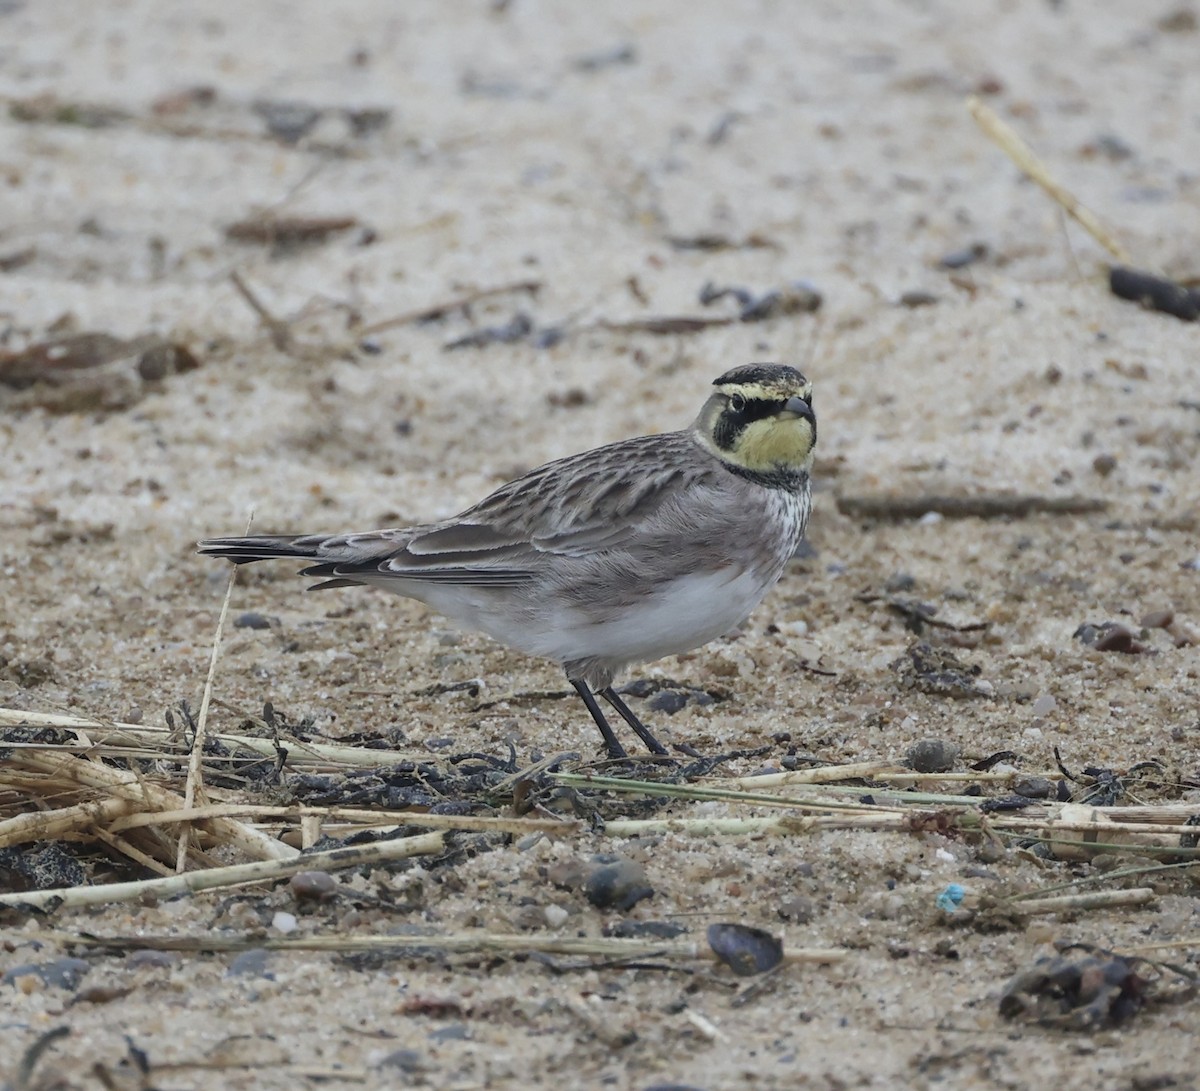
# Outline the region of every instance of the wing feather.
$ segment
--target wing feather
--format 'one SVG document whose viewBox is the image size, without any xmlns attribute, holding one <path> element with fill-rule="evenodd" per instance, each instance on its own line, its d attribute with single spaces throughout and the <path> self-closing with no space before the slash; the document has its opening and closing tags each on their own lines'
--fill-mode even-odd
<svg viewBox="0 0 1200 1091">
<path fill-rule="evenodd" d="M 457 517 L 439 523 L 345 535 L 267 536 L 202 542 L 202 551 L 227 556 L 236 562 L 291 556 L 315 561 L 302 574 L 326 578 L 321 587 L 400 580 L 433 581 L 465 586 L 493 587 L 514 586 L 535 579 L 550 555 L 580 558 L 620 548 L 631 540 L 674 492 L 717 472 L 711 460 L 696 458 L 696 442 L 687 431 L 627 440 L 548 463 L 504 485 Z"/>
</svg>

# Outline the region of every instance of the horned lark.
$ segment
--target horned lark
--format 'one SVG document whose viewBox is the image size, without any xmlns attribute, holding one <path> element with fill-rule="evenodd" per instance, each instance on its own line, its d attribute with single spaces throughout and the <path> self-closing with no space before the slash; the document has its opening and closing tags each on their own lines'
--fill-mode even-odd
<svg viewBox="0 0 1200 1091">
<path fill-rule="evenodd" d="M 483 631 L 507 646 L 560 663 L 596 723 L 611 756 L 626 754 L 595 698 L 602 696 L 655 754 L 666 751 L 613 689 L 614 677 L 626 666 L 693 649 L 737 627 L 760 602 L 800 543 L 811 508 L 810 476 L 816 433 L 810 382 L 794 368 L 771 363 L 736 367 L 720 377 L 695 422 L 686 430 L 625 440 L 548 463 L 504 485 L 476 505 L 447 521 L 361 533 L 232 537 L 201 541 L 198 552 L 244 563 L 275 558 L 301 558 L 313 561 L 301 574 L 326 578 L 312 589 L 371 584 L 418 600 L 457 623 Z"/>
</svg>

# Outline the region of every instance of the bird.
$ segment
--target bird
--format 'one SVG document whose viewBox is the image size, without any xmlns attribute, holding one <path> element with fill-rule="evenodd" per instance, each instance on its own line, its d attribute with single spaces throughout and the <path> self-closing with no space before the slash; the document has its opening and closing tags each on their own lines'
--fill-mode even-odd
<svg viewBox="0 0 1200 1091">
<path fill-rule="evenodd" d="M 506 646 L 558 663 L 591 715 L 612 759 L 628 756 L 596 698 L 603 698 L 654 755 L 669 753 L 612 687 L 625 668 L 694 649 L 739 627 L 779 578 L 801 542 L 811 510 L 811 475 L 817 432 L 810 381 L 797 369 L 775 362 L 735 366 L 717 378 L 694 423 L 682 430 L 630 438 L 555 460 L 519 476 L 451 519 L 359 533 L 262 535 L 210 538 L 196 544 L 198 553 L 242 564 L 276 558 L 311 561 L 299 574 L 323 579 L 309 590 L 369 585 L 415 599 L 462 627 L 481 631 Z"/>
</svg>

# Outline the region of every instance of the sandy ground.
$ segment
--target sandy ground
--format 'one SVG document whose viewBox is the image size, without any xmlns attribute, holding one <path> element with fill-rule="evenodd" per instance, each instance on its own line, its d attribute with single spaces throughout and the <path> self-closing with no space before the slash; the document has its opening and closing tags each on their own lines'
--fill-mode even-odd
<svg viewBox="0 0 1200 1091">
<path fill-rule="evenodd" d="M 590 445 L 687 423 L 716 374 L 751 359 L 797 362 L 814 379 L 822 431 L 811 547 L 737 636 L 637 673 L 729 692 L 729 701 L 648 716 L 663 739 L 711 752 L 791 737 L 739 773 L 797 751 L 833 761 L 900 757 L 922 736 L 953 740 L 966 762 L 1011 749 L 1029 772 L 1052 768 L 1052 745 L 1073 768 L 1160 760 L 1192 784 L 1200 757 L 1197 534 L 1196 328 L 1112 298 L 1099 251 L 978 132 L 962 103 L 979 91 L 1120 234 L 1141 265 L 1195 274 L 1199 73 L 1195 6 L 1171 2 L 598 3 L 44 3 L 0 2 L 0 267 L 0 337 L 13 352 L 56 331 L 162 336 L 187 346 L 200 367 L 148 381 L 119 359 L 92 384 L 0 390 L 0 701 L 12 707 L 160 721 L 167 706 L 199 699 L 226 571 L 191 554 L 195 538 L 241 531 L 252 508 L 258 530 L 359 530 L 453 513 L 520 469 Z M 854 949 L 837 967 L 788 969 L 753 1003 L 732 1007 L 729 976 L 595 968 L 557 975 L 538 963 L 408 959 L 363 969 L 323 955 L 275 957 L 264 973 L 230 975 L 231 957 L 192 957 L 163 966 L 100 956 L 86 981 L 132 988 L 107 1004 L 73 1004 L 69 989 L 3 987 L 0 1078 L 42 1031 L 70 1026 L 44 1066 L 74 1086 L 94 1086 L 93 1061 L 115 1068 L 131 1040 L 156 1065 L 233 1065 L 156 1071 L 154 1087 L 295 1087 L 324 1071 L 324 1086 L 914 1087 L 1194 1088 L 1196 1005 L 1145 1012 L 1123 1029 L 1088 1036 L 1005 1023 L 996 1012 L 1002 983 L 1061 937 L 1114 946 L 1195 934 L 1195 883 L 1165 877 L 1154 908 L 1041 918 L 1002 935 L 947 925 L 933 900 L 950 881 L 977 891 L 1055 885 L 1089 868 L 994 853 L 949 837 L 832 833 L 780 840 L 670 836 L 616 846 L 643 863 L 656 893 L 625 916 L 687 925 L 739 919 L 783 933 L 789 943 Z M 233 606 L 275 618 L 269 630 L 231 629 L 218 675 L 218 697 L 252 713 L 266 700 L 333 733 L 394 730 L 415 748 L 443 739 L 490 753 L 595 746 L 586 716 L 550 665 L 521 659 L 402 600 L 359 591 L 306 598 L 287 565 L 246 574 Z M 452 871 L 359 875 L 336 907 L 300 913 L 300 928 L 317 934 L 407 927 L 533 929 L 548 905 L 566 910 L 564 933 L 594 935 L 618 919 L 549 881 L 555 866 L 614 846 L 600 838 L 481 853 Z M 958 652 L 990 692 L 972 701 L 904 689 L 890 665 L 915 638 L 892 610 L 859 597 L 910 576 L 912 596 L 954 621 L 989 623 Z M 1100 515 L 879 522 L 839 514 L 838 496 L 997 492 L 1106 498 Z M 295 906 L 284 887 L 248 903 L 216 896 L 66 915 L 57 925 L 98 932 L 245 930 Z M 822 312 L 669 336 L 595 329 L 595 322 L 736 311 L 696 300 L 705 283 L 764 291 L 801 278 L 824 294 Z M 299 247 L 230 240 L 225 227 L 264 212 L 355 218 L 358 225 Z M 1071 636 L 1080 624 L 1138 619 L 1173 608 L 1183 646 L 1161 629 L 1145 634 L 1146 655 L 1099 654 Z M 540 285 L 358 343 L 359 326 L 525 279 Z M 520 314 L 567 336 L 447 350 L 446 343 Z M 8 919 L 0 969 L 57 956 L 37 920 Z M 282 352 L 228 279 L 234 269 L 291 332 Z M 374 885 L 405 897 L 401 916 L 353 903 Z M 478 677 L 481 693 L 418 691 Z M 703 235 L 735 244 L 697 250 L 671 242 Z M 447 1001 L 425 1015 L 413 997 Z M 780 919 L 799 897 L 802 921 Z"/>
</svg>

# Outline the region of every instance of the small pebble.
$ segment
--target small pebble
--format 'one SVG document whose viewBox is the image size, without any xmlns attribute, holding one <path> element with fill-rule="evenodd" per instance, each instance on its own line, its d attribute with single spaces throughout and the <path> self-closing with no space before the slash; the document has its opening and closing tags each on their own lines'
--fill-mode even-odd
<svg viewBox="0 0 1200 1091">
<path fill-rule="evenodd" d="M 777 627 L 780 633 L 785 636 L 797 639 L 802 638 L 807 635 L 809 628 L 808 623 L 802 620 L 780 622 Z"/>
<path fill-rule="evenodd" d="M 1100 627 L 1091 623 L 1085 622 L 1078 626 L 1073 634 L 1073 638 L 1078 640 L 1085 645 L 1090 646 L 1094 645 L 1097 638 L 1101 631 Z"/>
<path fill-rule="evenodd" d="M 916 308 L 935 305 L 939 302 L 939 297 L 933 293 L 921 290 L 909 290 L 902 293 L 898 300 L 899 305 L 910 308 Z"/>
<path fill-rule="evenodd" d="M 132 706 L 125 712 L 124 722 L 136 725 L 142 723 L 143 717 L 143 710 L 138 706 Z"/>
<path fill-rule="evenodd" d="M 976 851 L 975 856 L 981 863 L 988 864 L 995 863 L 1004 858 L 1006 851 L 1004 847 L 990 840 L 984 840 Z"/>
<path fill-rule="evenodd" d="M 777 912 L 781 919 L 801 924 L 810 922 L 815 914 L 815 905 L 812 899 L 804 896 L 796 896 L 785 901 L 778 906 Z"/>
<path fill-rule="evenodd" d="M 1157 25 L 1160 30 L 1169 33 L 1194 33 L 1200 26 L 1200 18 L 1194 10 L 1186 5 L 1182 5 L 1158 19 Z"/>
<path fill-rule="evenodd" d="M 1191 623 L 1182 621 L 1173 621 L 1167 629 L 1176 647 L 1184 647 L 1200 645 L 1200 628 Z"/>
<path fill-rule="evenodd" d="M 688 929 L 680 923 L 667 921 L 649 921 L 619 920 L 613 926 L 604 928 L 604 935 L 616 938 L 637 938 L 672 939 L 686 933 Z"/>
<path fill-rule="evenodd" d="M 976 242 L 965 247 L 945 254 L 939 261 L 940 266 L 947 269 L 957 269 L 965 267 L 987 257 L 989 252 L 987 245 L 981 242 Z"/>
<path fill-rule="evenodd" d="M 1099 475 L 1105 477 L 1110 476 L 1117 466 L 1117 460 L 1112 454 L 1099 454 L 1093 460 L 1092 466 L 1094 471 Z"/>
<path fill-rule="evenodd" d="M 976 865 L 969 865 L 963 868 L 963 877 L 981 879 L 993 882 L 997 882 L 1001 881 L 1001 876 L 996 872 L 990 869 Z"/>
<path fill-rule="evenodd" d="M 546 876 L 550 883 L 561 889 L 573 890 L 582 886 L 587 876 L 585 866 L 581 861 L 574 859 L 568 859 L 550 864 L 546 871 Z"/>
<path fill-rule="evenodd" d="M 552 928 L 559 928 L 568 920 L 569 916 L 568 910 L 558 905 L 551 904 L 544 907 L 543 912 L 547 925 Z"/>
<path fill-rule="evenodd" d="M 953 766 L 960 753 L 960 748 L 950 741 L 932 738 L 920 740 L 910 746 L 906 754 L 906 764 L 918 773 L 932 773 L 949 771 Z"/>
<path fill-rule="evenodd" d="M 676 690 L 661 690 L 650 698 L 647 703 L 649 708 L 654 711 L 672 715 L 682 710 L 688 704 L 688 695 Z"/>
<path fill-rule="evenodd" d="M 530 904 L 521 906 L 512 913 L 509 919 L 512 927 L 522 931 L 539 931 L 547 925 L 547 917 L 542 908 L 535 905 Z"/>
<path fill-rule="evenodd" d="M 1151 611 L 1143 615 L 1139 623 L 1142 628 L 1151 629 L 1168 629 L 1174 621 L 1174 611 L 1168 608 Z"/>
<path fill-rule="evenodd" d="M 318 870 L 299 872 L 290 878 L 289 887 L 292 895 L 298 902 L 327 900 L 337 894 L 338 883 L 330 873 Z"/>
<path fill-rule="evenodd" d="M 710 694 L 700 689 L 690 688 L 663 688 L 649 697 L 647 704 L 651 710 L 672 715 L 678 712 L 688 705 L 704 707 L 714 704 Z"/>
<path fill-rule="evenodd" d="M 584 882 L 584 893 L 591 904 L 600 909 L 614 908 L 625 912 L 645 898 L 652 896 L 654 892 L 641 865 L 627 857 L 616 855 L 604 855 L 593 858 L 594 867 Z"/>
<path fill-rule="evenodd" d="M 916 578 L 907 572 L 896 572 L 885 581 L 883 588 L 885 592 L 892 594 L 913 591 L 917 585 Z"/>
<path fill-rule="evenodd" d="M 133 991 L 131 986 L 124 986 L 113 984 L 99 984 L 84 987 L 75 992 L 74 1003 L 105 1004 L 124 997 Z"/>
<path fill-rule="evenodd" d="M 159 381 L 165 378 L 169 370 L 169 357 L 167 353 L 161 350 L 168 346 L 158 346 L 143 353 L 137 361 L 137 371 L 142 379 L 148 381 Z"/>
<path fill-rule="evenodd" d="M 277 101 L 260 101 L 252 104 L 252 109 L 263 119 L 270 134 L 277 139 L 287 144 L 297 143 L 320 119 L 321 115 L 320 109 L 299 102 Z"/>
<path fill-rule="evenodd" d="M 91 966 L 87 961 L 77 958 L 66 957 L 44 963 L 20 965 L 9 970 L 0 979 L 0 983 L 9 984 L 24 978 L 36 978 L 46 986 L 71 990 L 75 990 L 84 976 L 91 970 Z"/>
<path fill-rule="evenodd" d="M 293 932 L 298 926 L 297 918 L 293 914 L 282 911 L 277 911 L 272 918 L 272 928 L 281 933 L 286 934 Z"/>
<path fill-rule="evenodd" d="M 1120 624 L 1113 624 L 1108 629 L 1098 636 L 1093 646 L 1098 651 L 1106 652 L 1110 651 L 1128 654 L 1133 654 L 1137 649 L 1135 635 L 1128 627 Z"/>
<path fill-rule="evenodd" d="M 4 983 L 13 984 L 22 995 L 29 996 L 41 991 L 44 985 L 39 975 L 30 967 L 19 967 L 18 970 L 23 971 L 11 976 L 6 975 Z"/>
<path fill-rule="evenodd" d="M 1048 715 L 1054 711 L 1057 706 L 1057 700 L 1051 695 L 1046 693 L 1042 693 L 1032 702 L 1032 711 L 1035 717 L 1043 717 Z"/>
<path fill-rule="evenodd" d="M 140 949 L 130 953 L 125 960 L 126 965 L 132 969 L 140 967 L 169 968 L 181 963 L 182 958 L 179 952 L 149 949 Z"/>
<path fill-rule="evenodd" d="M 234 628 L 246 628 L 256 630 L 263 630 L 270 629 L 273 620 L 266 615 L 255 612 L 246 612 L 239 615 L 234 621 Z"/>
<path fill-rule="evenodd" d="M 397 1049 L 383 1058 L 378 1064 L 378 1068 L 390 1068 L 411 1074 L 419 1073 L 427 1067 L 422 1057 L 417 1051 L 409 1049 Z"/>
<path fill-rule="evenodd" d="M 226 972 L 226 977 L 261 977 L 272 981 L 275 977 L 267 968 L 272 953 L 263 948 L 254 948 L 242 952 L 236 956 L 230 964 Z"/>
<path fill-rule="evenodd" d="M 1055 790 L 1053 782 L 1046 778 L 1037 776 L 1020 776 L 1014 781 L 1013 790 L 1016 795 L 1032 799 L 1049 799 Z"/>
<path fill-rule="evenodd" d="M 779 939 L 764 930 L 734 923 L 719 923 L 708 926 L 707 937 L 710 947 L 716 956 L 739 976 L 749 976 L 765 972 L 780 964 L 783 957 L 783 947 Z"/>
</svg>

